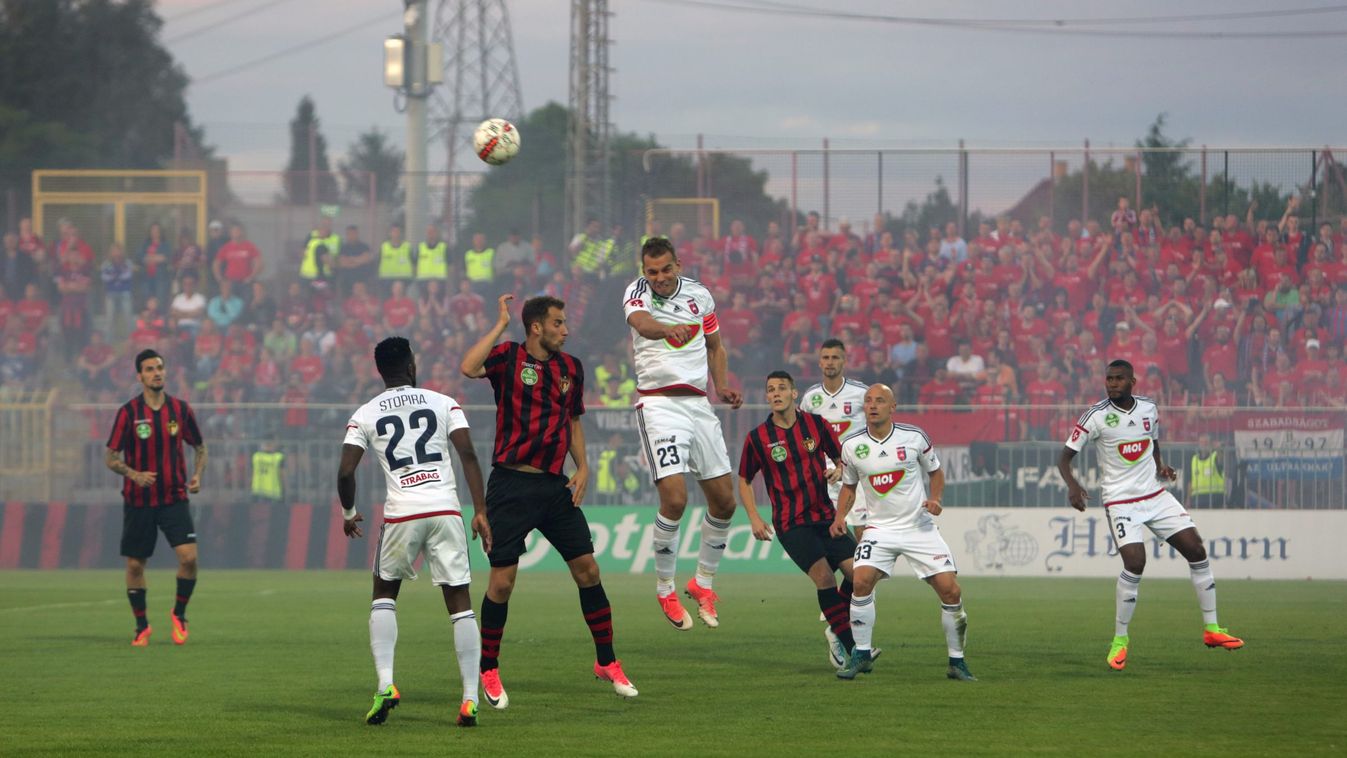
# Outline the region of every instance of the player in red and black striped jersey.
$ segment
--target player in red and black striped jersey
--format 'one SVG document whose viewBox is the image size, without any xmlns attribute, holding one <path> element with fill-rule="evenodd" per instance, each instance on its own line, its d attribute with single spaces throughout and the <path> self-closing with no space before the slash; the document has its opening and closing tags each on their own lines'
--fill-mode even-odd
<svg viewBox="0 0 1347 758">
<path fill-rule="evenodd" d="M 124 478 L 122 492 L 124 504 L 121 554 L 127 558 L 126 585 L 136 624 L 132 645 L 146 646 L 152 631 L 146 615 L 145 561 L 153 554 L 158 531 L 162 530 L 179 561 L 176 602 L 170 617 L 173 641 L 181 646 L 188 638 L 186 607 L 194 589 L 197 575 L 197 540 L 188 504 L 188 493 L 198 493 L 208 453 L 190 405 L 165 393 L 165 367 L 163 358 L 154 350 L 144 350 L 136 356 L 136 371 L 144 391 L 119 409 L 107 444 L 105 462 L 108 468 Z M 195 449 L 193 475 L 187 478 L 183 442 Z"/>
<path fill-rule="evenodd" d="M 772 412 L 768 419 L 752 430 L 745 439 L 739 466 L 739 492 L 756 539 L 770 540 L 774 528 L 787 554 L 816 585 L 818 604 L 829 624 L 829 656 L 835 668 L 841 668 L 854 645 L 848 614 L 849 589 L 856 542 L 850 534 L 831 536 L 828 529 L 836 514 L 827 486 L 841 476 L 839 443 L 829 422 L 821 416 L 798 410 L 798 392 L 791 374 L 780 370 L 771 372 L 766 379 L 766 397 Z M 752 482 L 762 472 L 770 501 L 772 524 L 766 523 L 757 512 Z M 841 570 L 845 579 L 841 590 L 836 583 L 836 571 Z"/>
<path fill-rule="evenodd" d="M 588 525 L 580 507 L 586 491 L 589 474 L 582 423 L 584 371 L 580 360 L 561 351 L 568 334 L 563 300 L 540 296 L 524 302 L 521 317 L 526 333 L 525 342 L 499 342 L 510 322 L 510 294 L 500 296 L 498 322 L 466 354 L 459 367 L 468 378 L 488 378 L 498 404 L 493 465 L 486 491 L 486 514 L 493 539 L 488 555 L 491 569 L 481 614 L 482 652 L 480 667 L 483 689 L 490 705 L 501 710 L 509 702 L 500 680 L 498 658 L 511 595 L 527 535 L 536 528 L 566 562 L 579 589 L 581 609 L 596 647 L 595 677 L 611 682 L 618 695 L 629 698 L 638 695 L 614 654 L 611 608 L 601 581 Z M 569 479 L 562 471 L 568 453 L 576 467 Z"/>
</svg>

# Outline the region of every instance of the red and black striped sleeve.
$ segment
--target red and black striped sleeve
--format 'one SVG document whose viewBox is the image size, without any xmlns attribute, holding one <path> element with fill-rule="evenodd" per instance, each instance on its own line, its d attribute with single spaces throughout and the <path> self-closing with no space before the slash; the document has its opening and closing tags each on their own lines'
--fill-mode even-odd
<svg viewBox="0 0 1347 758">
<path fill-rule="evenodd" d="M 755 477 L 761 469 L 761 462 L 755 442 L 761 427 L 756 427 L 745 437 L 738 470 L 739 476 L 749 483 L 753 482 Z"/>
<path fill-rule="evenodd" d="M 107 444 L 108 449 L 123 452 L 127 449 L 134 419 L 129 403 L 123 405 L 116 414 Z"/>
<path fill-rule="evenodd" d="M 182 440 L 192 447 L 198 447 L 204 442 L 201 434 L 193 411 L 187 402 L 179 400 L 180 406 L 180 417 L 182 420 Z"/>
<path fill-rule="evenodd" d="M 515 343 L 507 341 L 495 345 L 489 353 L 483 365 L 487 377 L 496 376 L 507 370 L 510 363 L 509 358 Z"/>
</svg>

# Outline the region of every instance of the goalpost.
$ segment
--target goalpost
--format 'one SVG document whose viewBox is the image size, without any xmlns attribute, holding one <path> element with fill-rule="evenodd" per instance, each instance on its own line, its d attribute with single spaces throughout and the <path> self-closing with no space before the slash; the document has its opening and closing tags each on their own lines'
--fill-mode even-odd
<svg viewBox="0 0 1347 758">
<path fill-rule="evenodd" d="M 110 170 L 74 169 L 70 170 L 36 170 L 32 174 L 33 221 L 35 231 L 48 241 L 59 241 L 59 220 L 68 219 L 78 227 L 82 237 L 100 255 L 114 241 L 130 246 L 138 245 L 146 236 L 150 223 L 160 223 L 166 241 L 171 245 L 181 229 L 190 229 L 198 244 L 204 244 L 207 219 L 207 180 L 205 170 Z"/>
</svg>

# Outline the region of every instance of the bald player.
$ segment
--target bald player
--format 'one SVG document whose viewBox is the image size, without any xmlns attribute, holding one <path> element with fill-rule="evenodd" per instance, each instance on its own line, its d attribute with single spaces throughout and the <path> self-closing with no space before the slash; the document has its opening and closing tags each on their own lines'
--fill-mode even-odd
<svg viewBox="0 0 1347 758">
<path fill-rule="evenodd" d="M 941 536 L 934 517 L 942 513 L 941 496 L 945 485 L 944 474 L 929 437 L 918 427 L 892 422 L 896 403 L 890 386 L 875 383 L 868 388 L 862 401 L 866 426 L 842 440 L 843 484 L 831 533 L 836 537 L 848 533 L 846 517 L 856 501 L 858 488 L 862 490 L 870 512 L 853 560 L 853 593 L 850 604 L 850 619 L 855 645 L 846 666 L 838 671 L 838 678 L 849 679 L 872 670 L 872 641 L 875 618 L 873 592 L 878 580 L 891 576 L 899 556 L 904 557 L 914 573 L 932 587 L 940 599 L 948 653 L 947 677 L 958 681 L 976 681 L 963 660 L 967 621 L 951 550 Z"/>
</svg>

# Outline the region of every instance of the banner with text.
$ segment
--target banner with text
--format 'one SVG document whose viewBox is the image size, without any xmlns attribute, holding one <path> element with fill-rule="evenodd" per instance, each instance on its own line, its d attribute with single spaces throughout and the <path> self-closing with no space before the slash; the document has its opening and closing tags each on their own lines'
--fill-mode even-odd
<svg viewBox="0 0 1347 758">
<path fill-rule="evenodd" d="M 1082 514 L 1066 508 L 949 508 L 937 520 L 962 574 L 975 576 L 1116 576 L 1121 566 L 1103 509 L 1093 508 Z M 1292 579 L 1347 579 L 1347 557 L 1338 549 L 1336 536 L 1347 530 L 1347 512 L 1205 510 L 1197 513 L 1198 527 L 1219 578 Z M 651 538 L 656 510 L 652 508 L 586 508 L 597 557 L 604 572 L 654 573 Z M 745 518 L 737 513 L 721 566 L 723 572 L 795 573 L 799 571 L 776 542 L 755 541 Z M 1167 545 L 1154 537 L 1147 541 L 1147 576 L 1188 577 L 1187 561 Z M 694 568 L 700 542 L 701 509 L 688 508 L 680 535 L 679 572 L 688 576 Z M 520 568 L 538 570 L 563 569 L 559 555 L 536 533 L 529 538 Z M 901 558 L 894 574 L 911 575 Z"/>
<path fill-rule="evenodd" d="M 1343 414 L 1289 412 L 1285 413 L 1254 413 L 1240 414 L 1236 417 L 1234 436 L 1239 460 L 1247 464 L 1246 475 L 1252 479 L 1334 479 L 1343 477 L 1344 433 Z"/>
</svg>

